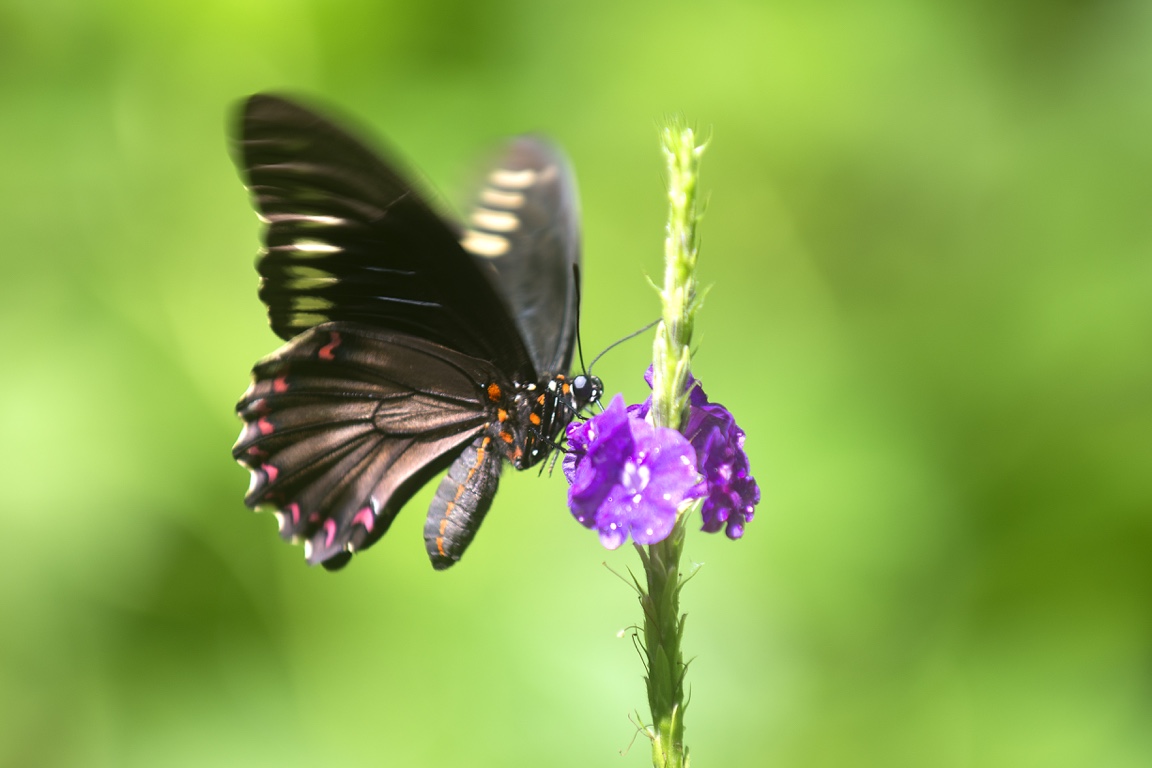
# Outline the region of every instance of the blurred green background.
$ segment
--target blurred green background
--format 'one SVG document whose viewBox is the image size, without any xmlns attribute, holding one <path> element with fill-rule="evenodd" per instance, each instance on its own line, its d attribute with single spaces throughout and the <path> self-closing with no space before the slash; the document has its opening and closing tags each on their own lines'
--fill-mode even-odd
<svg viewBox="0 0 1152 768">
<path fill-rule="evenodd" d="M 248 475 L 229 458 L 240 425 L 232 413 L 253 361 L 277 346 L 254 291 L 258 225 L 226 152 L 225 116 L 241 96 L 274 88 L 324 99 L 372 126 L 449 198 L 459 200 L 473 158 L 506 133 L 541 130 L 568 148 L 580 179 L 585 230 L 584 347 L 597 350 L 656 316 L 646 276 L 660 276 L 664 203 L 657 125 L 675 111 L 713 133 L 701 183 L 712 193 L 703 232 L 702 280 L 712 286 L 701 321 L 696 374 L 740 418 L 764 500 L 743 542 L 693 534 L 687 556 L 706 565 L 685 591 L 692 693 L 686 732 L 697 766 L 1140 766 L 1152 765 L 1152 12 L 1149 2 L 757 2 L 407 3 L 287 0 L 174 3 L 5 0 L 0 6 L 0 213 L 4 223 L 0 293 L 0 510 L 6 547 L 0 562 L 0 764 L 5 766 L 648 765 L 649 749 L 627 718 L 644 707 L 640 662 L 623 630 L 640 617 L 632 592 L 613 573 L 636 567 L 634 552 L 606 553 L 564 510 L 564 479 L 506 472 L 496 506 L 464 563 L 446 574 L 428 568 L 420 534 L 429 493 L 421 494 L 380 543 L 339 575 L 305 567 L 300 549 L 279 542 L 274 519 L 242 508 Z M 603 359 L 596 372 L 634 401 L 643 397 L 648 342 L 632 342 Z"/>
</svg>

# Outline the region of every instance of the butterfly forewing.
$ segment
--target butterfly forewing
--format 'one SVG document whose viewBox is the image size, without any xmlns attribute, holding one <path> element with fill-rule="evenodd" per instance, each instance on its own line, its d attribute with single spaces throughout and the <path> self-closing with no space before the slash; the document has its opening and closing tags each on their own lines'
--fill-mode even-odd
<svg viewBox="0 0 1152 768">
<path fill-rule="evenodd" d="M 577 193 L 574 177 L 564 156 L 548 143 L 530 135 L 513 140 L 487 174 L 477 194 L 461 242 L 477 260 L 495 270 L 495 280 L 525 343 L 540 379 L 568 371 L 574 347 L 578 294 L 573 272 L 580 260 Z"/>
<path fill-rule="evenodd" d="M 459 244 L 456 229 L 442 220 L 411 186 L 358 140 L 309 110 L 276 96 L 256 95 L 246 101 L 241 117 L 238 160 L 259 212 L 268 223 L 264 251 L 256 264 L 261 277 L 260 297 L 267 305 L 272 329 L 285 340 L 314 325 L 332 321 L 354 321 L 408 333 L 490 361 L 501 369 L 528 377 L 536 375 L 515 324 L 488 278 Z"/>
</svg>

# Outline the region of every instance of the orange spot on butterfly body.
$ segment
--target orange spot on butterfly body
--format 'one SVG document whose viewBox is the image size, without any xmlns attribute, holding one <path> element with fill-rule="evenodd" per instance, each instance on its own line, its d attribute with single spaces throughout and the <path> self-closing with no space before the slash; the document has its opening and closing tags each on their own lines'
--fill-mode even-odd
<svg viewBox="0 0 1152 768">
<path fill-rule="evenodd" d="M 497 383 L 490 383 L 487 388 L 487 395 L 490 401 L 494 402 L 498 402 L 502 395 L 502 391 L 500 387 Z"/>
<path fill-rule="evenodd" d="M 447 529 L 448 519 L 455 504 L 454 502 L 449 502 L 446 507 L 445 514 L 441 520 L 439 526 L 439 531 L 440 535 L 436 538 L 436 544 L 437 550 L 442 557 L 448 557 L 444 547 L 444 537 Z"/>
</svg>

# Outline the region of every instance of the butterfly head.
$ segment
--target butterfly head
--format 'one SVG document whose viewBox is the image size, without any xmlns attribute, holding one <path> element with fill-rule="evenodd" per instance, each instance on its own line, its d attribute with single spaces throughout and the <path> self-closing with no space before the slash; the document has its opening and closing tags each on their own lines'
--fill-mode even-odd
<svg viewBox="0 0 1152 768">
<path fill-rule="evenodd" d="M 599 403 L 604 391 L 602 382 L 599 377 L 581 374 L 573 377 L 571 388 L 571 403 L 574 411 L 578 413 L 590 406 Z"/>
</svg>

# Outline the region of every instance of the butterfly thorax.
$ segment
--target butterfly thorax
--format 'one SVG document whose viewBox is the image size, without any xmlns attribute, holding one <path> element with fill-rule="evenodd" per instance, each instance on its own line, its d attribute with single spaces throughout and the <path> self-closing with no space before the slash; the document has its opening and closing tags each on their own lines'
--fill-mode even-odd
<svg viewBox="0 0 1152 768">
<path fill-rule="evenodd" d="M 511 392 L 506 392 L 497 384 L 489 384 L 488 393 L 490 401 L 496 404 L 496 420 L 489 426 L 493 436 L 503 448 L 504 454 L 517 470 L 531 467 L 548 457 L 559 445 L 562 433 L 575 416 L 590 404 L 598 401 L 602 392 L 602 386 L 598 378 L 581 375 L 571 378 L 558 374 L 542 386 L 535 383 L 517 383 L 512 385 Z"/>
</svg>

